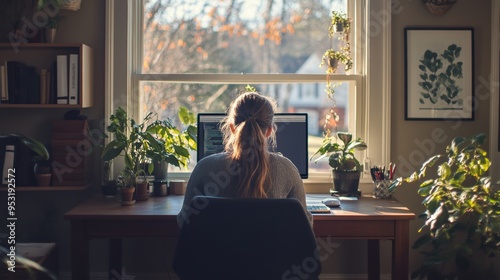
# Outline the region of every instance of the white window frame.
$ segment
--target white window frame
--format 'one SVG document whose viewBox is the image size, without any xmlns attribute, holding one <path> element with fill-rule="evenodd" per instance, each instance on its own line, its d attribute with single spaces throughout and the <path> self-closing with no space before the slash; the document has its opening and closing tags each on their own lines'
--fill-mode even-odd
<svg viewBox="0 0 500 280">
<path fill-rule="evenodd" d="M 180 83 L 223 83 L 240 84 L 304 82 L 325 82 L 325 74 L 281 74 L 277 75 L 257 74 L 141 74 L 141 57 L 137 54 L 142 54 L 142 1 L 132 0 L 108 0 L 106 4 L 106 80 L 105 115 L 107 119 L 118 106 L 124 107 L 135 116 L 139 114 L 139 81 L 158 80 Z M 364 51 L 359 51 L 355 54 L 362 56 L 355 59 L 355 74 L 347 75 L 331 75 L 331 81 L 353 81 L 358 89 L 354 89 L 356 96 L 354 105 L 357 113 L 355 118 L 356 128 L 355 135 L 363 138 L 368 143 L 368 148 L 362 157 L 366 164 L 387 164 L 390 160 L 390 115 L 391 109 L 390 96 L 391 82 L 390 78 L 391 64 L 391 16 L 393 7 L 390 0 L 373 1 L 365 0 L 349 1 L 349 5 L 365 5 L 364 12 L 368 21 L 363 23 L 362 17 L 357 17 L 357 25 L 364 24 L 363 31 L 355 34 L 363 46 L 353 46 Z M 330 174 L 311 174 L 304 182 L 309 185 L 331 183 Z M 369 176 L 364 176 L 361 183 L 369 183 Z M 180 174 L 182 178 L 190 174 Z"/>
</svg>

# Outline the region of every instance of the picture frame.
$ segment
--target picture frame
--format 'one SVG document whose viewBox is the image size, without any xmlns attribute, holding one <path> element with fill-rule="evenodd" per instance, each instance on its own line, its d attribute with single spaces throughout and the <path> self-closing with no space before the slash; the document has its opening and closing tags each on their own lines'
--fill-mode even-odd
<svg viewBox="0 0 500 280">
<path fill-rule="evenodd" d="M 474 120 L 474 28 L 422 28 L 406 27 L 405 33 L 405 120 Z"/>
</svg>

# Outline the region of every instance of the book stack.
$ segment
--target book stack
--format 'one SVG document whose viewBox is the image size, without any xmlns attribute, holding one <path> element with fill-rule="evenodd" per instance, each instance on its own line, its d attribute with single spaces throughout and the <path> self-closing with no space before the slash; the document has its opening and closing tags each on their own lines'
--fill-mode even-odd
<svg viewBox="0 0 500 280">
<path fill-rule="evenodd" d="M 79 77 L 79 54 L 70 54 L 68 55 L 57 55 L 56 60 L 51 64 L 49 68 L 42 68 L 38 70 L 34 67 L 19 61 L 5 61 L 0 67 L 0 103 L 17 104 L 63 104 L 78 105 Z"/>
<path fill-rule="evenodd" d="M 52 185 L 57 186 L 82 186 L 88 184 L 89 173 L 91 172 L 90 160 L 89 155 L 92 150 L 92 145 L 88 139 L 89 133 L 89 128 L 86 120 L 61 120 L 52 122 L 52 138 L 51 142 L 52 158 Z"/>
</svg>

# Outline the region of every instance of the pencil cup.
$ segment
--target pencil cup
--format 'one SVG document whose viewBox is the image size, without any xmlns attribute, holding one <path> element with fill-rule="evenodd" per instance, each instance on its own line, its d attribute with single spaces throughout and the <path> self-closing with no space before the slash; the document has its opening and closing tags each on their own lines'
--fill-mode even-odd
<svg viewBox="0 0 500 280">
<path fill-rule="evenodd" d="M 378 199 L 386 199 L 391 197 L 391 194 L 389 190 L 389 186 L 391 185 L 392 181 L 390 180 L 383 180 L 379 181 L 376 181 L 375 184 L 374 193 L 374 197 Z"/>
</svg>

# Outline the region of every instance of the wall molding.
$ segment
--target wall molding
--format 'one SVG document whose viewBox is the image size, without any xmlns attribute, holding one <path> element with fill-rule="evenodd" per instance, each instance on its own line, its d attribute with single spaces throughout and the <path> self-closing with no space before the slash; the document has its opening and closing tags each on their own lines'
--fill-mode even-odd
<svg viewBox="0 0 500 280">
<path fill-rule="evenodd" d="M 493 0 L 491 3 L 492 7 L 491 8 L 492 13 L 491 16 L 491 59 L 489 84 L 490 98 L 490 133 L 489 138 L 490 158 L 492 167 L 497 167 L 500 163 L 499 140 L 499 118 L 500 120 L 499 111 L 500 102 L 499 93 L 500 71 L 500 52 L 499 54 L 500 46 L 500 1 Z M 494 183 L 500 178 L 500 174 L 491 170 L 490 174 Z"/>
</svg>

